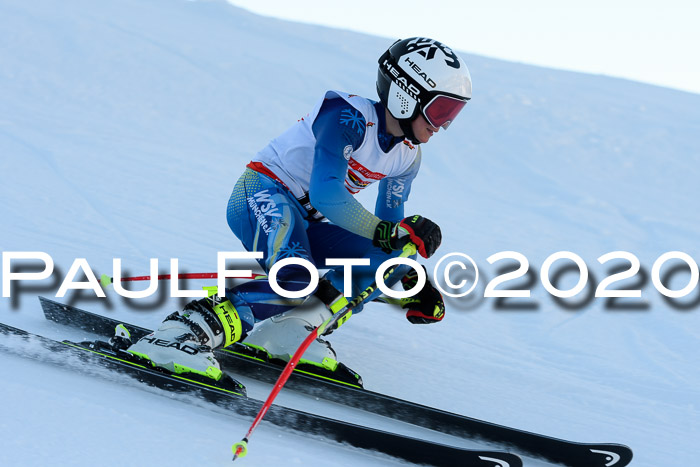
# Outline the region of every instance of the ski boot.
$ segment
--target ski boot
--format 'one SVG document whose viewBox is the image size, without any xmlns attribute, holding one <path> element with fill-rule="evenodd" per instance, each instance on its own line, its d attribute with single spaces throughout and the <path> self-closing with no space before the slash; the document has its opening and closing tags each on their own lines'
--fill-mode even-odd
<svg viewBox="0 0 700 467">
<path fill-rule="evenodd" d="M 291 310 L 260 322 L 244 341 L 235 345 L 234 349 L 237 353 L 252 358 L 259 359 L 282 366 L 286 365 L 301 343 L 313 330 L 332 316 L 332 312 L 324 306 L 319 301 L 334 309 L 343 301 L 348 302 L 338 291 L 333 288 L 333 298 L 328 300 L 330 290 L 326 289 L 327 284 L 322 280 L 319 285 L 319 291 L 324 290 L 326 294 L 316 293 L 316 298 L 312 296 L 302 305 Z M 319 338 L 312 342 L 297 365 L 295 370 L 318 377 L 361 388 L 362 382 L 361 376 L 339 361 L 335 352 L 328 341 Z"/>
<path fill-rule="evenodd" d="M 212 295 L 211 297 L 193 301 L 187 304 L 183 311 L 176 311 L 167 317 L 156 331 L 143 337 L 125 350 L 129 354 L 149 363 L 154 367 L 176 374 L 185 374 L 189 377 L 196 375 L 202 379 L 212 381 L 221 381 L 225 376 L 213 352 L 215 349 L 231 345 L 242 337 L 243 329 L 241 320 L 236 310 L 228 299 Z M 129 337 L 122 335 L 124 330 L 117 327 L 116 334 L 112 339 L 113 345 L 124 346 Z"/>
</svg>

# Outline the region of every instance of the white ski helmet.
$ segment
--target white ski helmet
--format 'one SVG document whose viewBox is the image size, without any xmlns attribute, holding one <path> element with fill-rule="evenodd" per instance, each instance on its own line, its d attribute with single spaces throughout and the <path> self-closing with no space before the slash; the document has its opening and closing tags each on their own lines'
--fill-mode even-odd
<svg viewBox="0 0 700 467">
<path fill-rule="evenodd" d="M 377 91 L 381 102 L 399 122 L 406 136 L 414 140 L 410 123 L 421 113 L 433 127 L 447 128 L 471 97 L 471 78 L 466 65 L 449 47 L 435 40 L 419 37 L 397 40 L 378 60 L 379 65 L 377 83 Z"/>
</svg>

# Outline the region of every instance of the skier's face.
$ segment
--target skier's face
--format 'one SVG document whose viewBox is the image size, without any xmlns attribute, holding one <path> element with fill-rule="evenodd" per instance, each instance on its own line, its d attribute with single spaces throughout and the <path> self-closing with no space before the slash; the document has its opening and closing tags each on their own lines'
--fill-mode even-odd
<svg viewBox="0 0 700 467">
<path fill-rule="evenodd" d="M 417 118 L 411 123 L 413 132 L 415 136 L 420 143 L 427 143 L 433 134 L 439 131 L 439 127 L 434 127 L 428 123 L 421 113 Z"/>
</svg>

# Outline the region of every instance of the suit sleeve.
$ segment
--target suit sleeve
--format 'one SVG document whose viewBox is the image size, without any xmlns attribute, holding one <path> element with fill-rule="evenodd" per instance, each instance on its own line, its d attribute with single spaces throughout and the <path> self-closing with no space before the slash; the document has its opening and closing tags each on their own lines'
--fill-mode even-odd
<svg viewBox="0 0 700 467">
<path fill-rule="evenodd" d="M 363 237 L 372 238 L 380 219 L 363 207 L 349 192 L 345 186 L 345 182 L 350 154 L 361 146 L 366 132 L 366 121 L 360 112 L 342 99 L 332 99 L 325 102 L 312 126 L 316 142 L 309 192 L 311 204 L 334 224 Z"/>
</svg>

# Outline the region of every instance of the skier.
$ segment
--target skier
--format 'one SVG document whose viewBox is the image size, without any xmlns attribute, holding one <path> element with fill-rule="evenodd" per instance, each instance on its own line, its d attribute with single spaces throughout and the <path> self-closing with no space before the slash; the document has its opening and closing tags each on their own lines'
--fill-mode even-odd
<svg viewBox="0 0 700 467">
<path fill-rule="evenodd" d="M 432 39 L 415 37 L 397 41 L 379 58 L 377 85 L 379 102 L 338 91 L 328 91 L 310 113 L 262 149 L 251 161 L 233 189 L 227 208 L 228 225 L 248 251 L 263 252 L 260 264 L 267 272 L 277 260 L 293 257 L 306 259 L 319 268 L 326 268 L 326 258 L 367 258 L 371 265 L 353 267 L 353 294 L 359 293 L 374 281 L 375 270 L 387 259 L 398 256 L 407 242 L 413 242 L 421 256 L 429 258 L 441 244 L 440 226 L 421 215 L 404 216 L 404 205 L 421 162 L 421 147 L 441 128 L 446 129 L 471 97 L 471 79 L 465 63 L 447 46 Z M 338 290 L 343 290 L 343 270 L 331 269 L 320 282 L 317 294 L 330 309 L 299 307 L 305 299 L 283 299 L 273 292 L 265 277 L 226 290 L 226 298 L 212 297 L 191 302 L 183 310 L 169 315 L 155 332 L 128 348 L 131 353 L 151 361 L 153 365 L 178 373 L 190 372 L 218 379 L 222 373 L 212 351 L 244 339 L 247 346 L 264 351 L 269 356 L 289 358 L 308 332 L 348 302 Z M 428 281 L 419 293 L 401 302 L 410 323 L 434 323 L 443 319 L 445 309 L 441 294 Z M 309 286 L 310 274 L 303 266 L 289 265 L 279 270 L 276 282 L 286 291 L 299 291 Z M 319 340 L 306 353 L 302 362 L 333 372 L 339 366 L 330 344 Z M 376 181 L 380 181 L 374 215 L 352 196 Z M 401 280 L 405 290 L 411 289 L 417 280 L 416 271 L 401 265 L 386 282 L 389 286 Z"/>
</svg>

